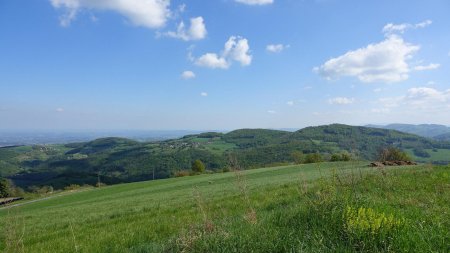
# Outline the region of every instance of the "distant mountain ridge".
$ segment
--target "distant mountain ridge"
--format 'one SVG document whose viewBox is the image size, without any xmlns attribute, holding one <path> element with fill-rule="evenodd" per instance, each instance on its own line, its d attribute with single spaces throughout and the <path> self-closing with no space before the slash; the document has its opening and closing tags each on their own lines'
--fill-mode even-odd
<svg viewBox="0 0 450 253">
<path fill-rule="evenodd" d="M 450 140 L 450 127 L 444 125 L 434 124 L 421 124 L 417 125 L 409 124 L 391 124 L 387 125 L 366 125 L 366 127 L 379 128 L 390 129 L 417 135 L 430 138 L 434 138 L 440 140 Z"/>
</svg>

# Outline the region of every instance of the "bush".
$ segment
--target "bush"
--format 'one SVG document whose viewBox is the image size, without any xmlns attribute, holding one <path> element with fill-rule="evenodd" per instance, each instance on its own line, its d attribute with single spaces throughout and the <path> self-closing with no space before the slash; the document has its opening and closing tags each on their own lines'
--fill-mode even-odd
<svg viewBox="0 0 450 253">
<path fill-rule="evenodd" d="M 200 160 L 199 159 L 195 160 L 192 164 L 192 167 L 191 168 L 193 172 L 202 173 L 204 172 L 206 168 L 205 167 L 204 163 Z"/>
<path fill-rule="evenodd" d="M 176 177 L 182 177 L 189 176 L 190 174 L 190 172 L 185 170 L 181 170 L 183 171 L 176 171 L 174 175 Z"/>
<path fill-rule="evenodd" d="M 12 190 L 11 184 L 9 180 L 2 178 L 0 180 L 0 198 L 4 198 L 9 197 L 12 195 L 11 189 Z"/>
<path fill-rule="evenodd" d="M 330 160 L 332 162 L 342 161 L 341 160 L 341 158 L 339 154 L 332 154 Z"/>
<path fill-rule="evenodd" d="M 332 154 L 330 160 L 331 162 L 344 161 L 350 161 L 351 159 L 351 155 L 349 153 L 345 152 L 346 153 L 336 154 Z"/>
<path fill-rule="evenodd" d="M 322 157 L 320 153 L 310 153 L 305 156 L 304 163 L 317 163 L 322 162 Z"/>
<path fill-rule="evenodd" d="M 389 248 L 389 246 L 392 242 L 392 240 L 404 226 L 405 220 L 401 218 L 395 218 L 392 214 L 388 215 L 377 212 L 370 208 L 359 207 L 358 209 L 348 206 L 344 213 L 344 228 L 351 242 L 359 247 L 356 248 L 370 248 L 374 249 L 381 248 Z"/>
<path fill-rule="evenodd" d="M 70 190 L 68 191 L 72 190 L 76 190 L 80 188 L 80 185 L 75 184 L 71 184 L 71 185 L 64 187 L 64 190 Z"/>
<path fill-rule="evenodd" d="M 393 147 L 387 147 L 389 148 L 385 148 L 379 151 L 378 159 L 380 162 L 391 161 L 412 161 L 408 154 L 407 154 L 403 151 L 397 148 Z"/>
<path fill-rule="evenodd" d="M 303 152 L 299 151 L 293 151 L 291 154 L 291 156 L 295 164 L 302 164 L 304 161 L 304 156 Z"/>
</svg>

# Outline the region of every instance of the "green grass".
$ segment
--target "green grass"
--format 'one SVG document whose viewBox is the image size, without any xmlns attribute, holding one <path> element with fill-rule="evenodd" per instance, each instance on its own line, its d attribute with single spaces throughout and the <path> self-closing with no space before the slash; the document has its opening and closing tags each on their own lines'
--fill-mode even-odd
<svg viewBox="0 0 450 253">
<path fill-rule="evenodd" d="M 398 167 L 381 171 L 377 169 L 366 167 L 364 163 L 327 163 L 258 169 L 237 173 L 214 174 L 118 185 L 71 194 L 0 211 L 0 225 L 3 232 L 0 239 L 0 249 L 9 252 L 197 252 L 310 252 L 386 251 L 445 252 L 449 247 L 449 191 L 450 180 L 448 168 L 419 166 L 411 167 Z M 375 234 L 346 230 L 344 211 L 348 206 L 370 208 L 378 215 L 392 215 L 396 218 L 405 220 L 405 227 L 392 229 L 383 227 Z"/>
<path fill-rule="evenodd" d="M 450 156 L 450 150 L 446 149 L 435 149 L 435 151 L 432 149 L 425 149 L 425 150 L 429 155 L 430 153 L 430 157 L 427 157 L 427 158 L 415 156 L 413 150 L 411 149 L 407 149 L 406 152 L 416 160 L 416 161 L 429 163 L 442 161 L 445 162 L 449 160 Z"/>
</svg>

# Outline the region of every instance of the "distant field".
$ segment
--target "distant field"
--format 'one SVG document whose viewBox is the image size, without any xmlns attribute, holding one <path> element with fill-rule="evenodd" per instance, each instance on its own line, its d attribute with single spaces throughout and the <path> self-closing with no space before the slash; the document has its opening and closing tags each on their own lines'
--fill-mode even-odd
<svg viewBox="0 0 450 253">
<path fill-rule="evenodd" d="M 3 229 L 0 248 L 10 253 L 19 250 L 25 252 L 159 252 L 163 251 L 208 252 L 219 252 L 220 250 L 207 251 L 214 245 L 223 247 L 223 252 L 230 252 L 236 247 L 256 252 L 280 252 L 278 248 L 267 247 L 267 251 L 252 247 L 258 243 L 254 240 L 261 240 L 278 230 L 272 223 L 273 216 L 281 212 L 289 216 L 297 205 L 304 202 L 300 198 L 302 191 L 310 189 L 314 193 L 317 182 L 326 182 L 332 174 L 347 180 L 361 181 L 366 175 L 373 174 L 381 175 L 377 169 L 367 167 L 365 163 L 348 163 L 329 163 L 268 168 L 245 171 L 241 174 L 232 172 L 118 185 L 101 188 L 54 198 L 28 204 L 15 208 L 0 210 L 0 224 Z M 210 222 L 215 226 L 204 239 L 204 243 L 195 240 L 196 235 L 185 239 L 185 233 L 198 233 L 196 225 Z M 402 205 L 405 209 L 403 215 L 407 217 L 420 211 L 421 199 L 418 203 L 408 194 Z M 431 214 L 448 210 L 448 205 L 443 207 L 440 198 L 432 208 L 422 208 L 424 212 Z M 392 191 L 387 197 L 393 204 L 380 209 L 390 211 L 396 210 L 399 200 Z M 388 173 L 404 170 L 422 171 L 430 168 L 417 166 L 390 168 Z M 377 191 L 383 195 L 383 185 L 360 184 L 368 188 L 360 193 Z M 372 206 L 376 203 L 386 201 L 386 196 L 374 198 L 364 203 Z M 248 210 L 254 210 L 254 218 L 250 218 L 250 225 L 246 225 Z M 441 222 L 450 215 L 447 211 L 436 218 Z M 286 238 L 284 243 L 297 247 L 292 238 Z M 233 233 L 242 230 L 242 237 L 238 242 Z M 268 229 L 258 236 L 254 230 Z M 186 246 L 184 239 L 195 241 Z M 280 240 L 279 235 L 273 234 L 273 240 Z M 218 237 L 224 236 L 229 239 L 216 241 Z M 275 242 L 270 242 L 273 247 L 282 247 Z M 449 180 L 447 171 L 446 177 L 438 180 Z M 448 190 L 443 197 L 448 200 Z M 355 194 L 360 204 L 362 199 Z M 421 192 L 415 192 L 416 196 L 421 196 Z M 432 198 L 432 194 L 427 194 L 427 198 Z M 231 233 L 230 237 L 221 233 Z M 23 245 L 19 241 L 23 237 Z M 252 235 L 256 238 L 246 238 Z"/>
<path fill-rule="evenodd" d="M 421 162 L 433 163 L 440 162 L 447 163 L 450 158 L 450 150 L 446 149 L 434 149 L 436 150 L 430 149 L 425 149 L 425 150 L 429 155 L 430 153 L 430 157 L 427 158 L 415 156 L 412 149 L 407 149 L 406 152 L 412 156 L 416 161 Z"/>
</svg>

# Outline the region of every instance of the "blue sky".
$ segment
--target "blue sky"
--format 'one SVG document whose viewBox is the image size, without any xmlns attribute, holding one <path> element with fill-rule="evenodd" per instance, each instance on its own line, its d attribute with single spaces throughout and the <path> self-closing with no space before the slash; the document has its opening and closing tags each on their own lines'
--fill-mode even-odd
<svg viewBox="0 0 450 253">
<path fill-rule="evenodd" d="M 450 2 L 445 0 L 414 1 L 264 0 L 169 1 L 163 0 L 1 0 L 0 5 L 0 129 L 215 129 L 224 130 L 248 127 L 269 128 L 295 128 L 332 123 L 359 124 L 410 123 L 436 123 L 450 125 Z"/>
</svg>

